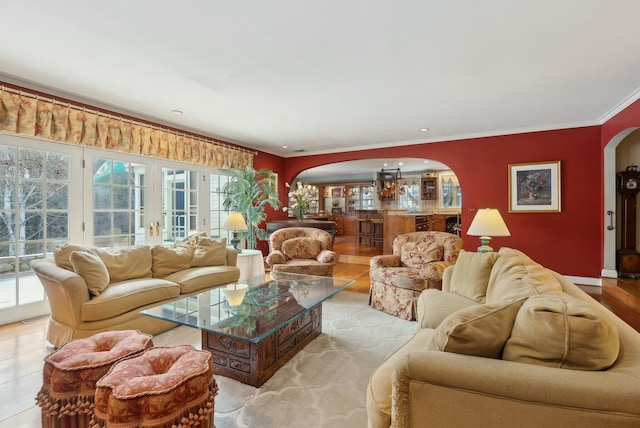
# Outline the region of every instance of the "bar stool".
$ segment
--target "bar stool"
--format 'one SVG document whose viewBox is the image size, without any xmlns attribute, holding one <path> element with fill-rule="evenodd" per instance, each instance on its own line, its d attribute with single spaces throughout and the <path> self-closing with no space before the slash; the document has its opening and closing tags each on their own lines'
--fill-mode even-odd
<svg viewBox="0 0 640 428">
<path fill-rule="evenodd" d="M 371 219 L 372 227 L 372 243 L 373 247 L 379 248 L 383 248 L 384 232 L 383 219 Z"/>
<path fill-rule="evenodd" d="M 371 246 L 372 241 L 371 226 L 371 220 L 367 219 L 356 219 L 357 223 L 357 241 L 358 245 Z"/>
</svg>

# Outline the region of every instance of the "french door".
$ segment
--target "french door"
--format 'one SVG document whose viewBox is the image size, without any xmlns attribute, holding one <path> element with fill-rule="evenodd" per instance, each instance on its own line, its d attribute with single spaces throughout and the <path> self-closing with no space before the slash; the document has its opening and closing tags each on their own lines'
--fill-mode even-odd
<svg viewBox="0 0 640 428">
<path fill-rule="evenodd" d="M 0 133 L 0 190 L 4 199 L 0 214 L 0 325 L 45 314 L 49 311 L 42 286 L 29 267 L 29 262 L 35 258 L 50 257 L 55 246 L 71 243 L 107 248 L 131 245 L 169 244 L 183 239 L 192 233 L 205 232 L 214 237 L 228 237 L 228 232 L 221 229 L 227 214 L 222 208 L 222 189 L 228 178 L 215 169 L 185 163 L 169 162 L 151 158 L 51 142 Z"/>
</svg>

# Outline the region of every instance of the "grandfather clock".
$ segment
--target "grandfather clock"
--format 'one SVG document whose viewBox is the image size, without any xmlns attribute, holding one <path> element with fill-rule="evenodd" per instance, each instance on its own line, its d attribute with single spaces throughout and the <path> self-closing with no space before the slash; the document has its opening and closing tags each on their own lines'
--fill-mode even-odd
<svg viewBox="0 0 640 428">
<path fill-rule="evenodd" d="M 640 190 L 640 172 L 637 166 L 631 165 L 625 169 L 627 170 L 616 173 L 617 189 L 622 198 L 621 248 L 617 252 L 617 269 L 620 277 L 625 277 L 640 278 L 640 254 L 636 249 L 636 231 L 637 219 L 636 215 L 637 195 Z"/>
</svg>

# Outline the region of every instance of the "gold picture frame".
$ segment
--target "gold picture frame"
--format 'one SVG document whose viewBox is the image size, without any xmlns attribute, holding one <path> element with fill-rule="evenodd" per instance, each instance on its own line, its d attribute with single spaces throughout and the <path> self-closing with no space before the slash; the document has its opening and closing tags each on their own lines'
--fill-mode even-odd
<svg viewBox="0 0 640 428">
<path fill-rule="evenodd" d="M 515 164 L 509 164 L 509 212 L 517 213 L 522 212 L 561 212 L 561 166 L 560 161 L 554 161 L 552 162 L 542 162 Z"/>
</svg>

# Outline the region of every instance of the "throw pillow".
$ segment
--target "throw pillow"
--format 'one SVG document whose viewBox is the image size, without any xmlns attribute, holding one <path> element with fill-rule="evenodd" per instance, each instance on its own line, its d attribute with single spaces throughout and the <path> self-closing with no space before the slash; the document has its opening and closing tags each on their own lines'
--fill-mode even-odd
<svg viewBox="0 0 640 428">
<path fill-rule="evenodd" d="M 490 303 L 553 292 L 562 292 L 562 286 L 554 276 L 552 272 L 534 261 L 525 254 L 517 250 L 504 247 L 498 251 L 499 257 L 492 269 L 486 293 L 486 302 Z"/>
<path fill-rule="evenodd" d="M 436 328 L 430 341 L 427 345 L 428 350 L 442 351 L 467 355 L 491 358 L 500 358 L 505 344 L 510 335 L 515 318 L 525 299 L 490 305 L 486 304 L 469 307 L 455 312 L 444 319 L 440 325 Z"/>
<path fill-rule="evenodd" d="M 516 318 L 511 335 L 505 346 L 503 358 L 505 360 L 562 368 L 585 370 L 599 370 L 608 368 L 617 358 L 619 351 L 619 340 L 617 328 L 611 320 L 587 303 L 565 293 L 550 293 L 530 297 L 523 305 Z"/>
<path fill-rule="evenodd" d="M 83 278 L 91 295 L 96 296 L 100 295 L 107 287 L 110 281 L 109 273 L 103 261 L 96 255 L 91 253 L 80 251 L 72 251 L 69 257 L 69 261 L 75 272 Z"/>
<path fill-rule="evenodd" d="M 298 237 L 285 240 L 282 244 L 281 251 L 288 259 L 316 259 L 322 250 L 322 244 L 318 239 L 303 237 Z"/>
<path fill-rule="evenodd" d="M 108 249 L 92 248 L 91 252 L 97 255 L 101 258 L 108 270 L 111 282 L 118 282 L 131 279 L 146 278 L 151 277 L 151 266 L 152 260 L 150 247 L 145 245 Z"/>
<path fill-rule="evenodd" d="M 498 258 L 498 254 L 494 252 L 482 253 L 470 252 L 461 250 L 454 266 L 449 284 L 449 292 L 460 295 L 481 303 L 485 303 L 488 283 L 492 268 Z"/>
<path fill-rule="evenodd" d="M 405 266 L 418 269 L 429 263 L 442 260 L 444 251 L 443 246 L 435 243 L 417 242 L 407 242 L 401 246 L 401 261 Z"/>
<path fill-rule="evenodd" d="M 190 268 L 192 259 L 194 252 L 193 247 L 188 245 L 180 244 L 173 247 L 167 247 L 160 245 L 153 246 L 151 250 L 152 256 L 152 272 L 154 278 L 163 278 L 172 273 L 182 270 Z"/>
<path fill-rule="evenodd" d="M 191 262 L 191 266 L 197 267 L 202 266 L 213 266 L 226 265 L 227 245 L 226 237 L 219 240 L 215 240 L 210 238 L 200 237 L 195 246 Z"/>
<path fill-rule="evenodd" d="M 56 246 L 53 252 L 53 257 L 55 264 L 59 267 L 69 270 L 73 271 L 73 266 L 71 265 L 70 258 L 71 253 L 75 251 L 79 251 L 90 252 L 93 248 L 84 246 L 72 244 L 64 244 L 66 245 Z"/>
</svg>

